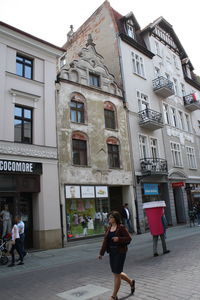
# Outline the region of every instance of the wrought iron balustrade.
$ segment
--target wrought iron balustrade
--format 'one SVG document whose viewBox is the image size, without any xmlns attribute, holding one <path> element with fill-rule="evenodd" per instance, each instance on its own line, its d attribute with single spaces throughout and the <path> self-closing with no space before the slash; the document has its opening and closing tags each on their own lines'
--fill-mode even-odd
<svg viewBox="0 0 200 300">
<path fill-rule="evenodd" d="M 200 102 L 196 99 L 196 95 L 193 93 L 190 94 L 183 97 L 184 103 L 186 105 L 194 103 L 198 103 Z"/>
<path fill-rule="evenodd" d="M 164 124 L 163 123 L 162 113 L 160 113 L 156 111 L 152 110 L 148 108 L 147 108 L 143 110 L 138 113 L 139 117 L 139 122 L 140 124 L 149 120 L 160 124 Z"/>
<path fill-rule="evenodd" d="M 159 77 L 153 80 L 153 89 L 154 91 L 158 91 L 163 89 L 167 89 L 168 90 L 170 95 L 173 95 L 174 93 L 174 89 L 173 82 L 172 82 L 168 79 L 163 76 L 159 76 Z M 167 94 L 166 96 L 168 96 Z"/>
<path fill-rule="evenodd" d="M 159 174 L 162 175 L 167 175 L 168 173 L 168 171 L 167 160 L 159 158 L 142 158 L 144 159 L 140 159 L 140 163 L 141 169 L 142 174 L 146 174 L 144 173 L 151 175 Z"/>
</svg>

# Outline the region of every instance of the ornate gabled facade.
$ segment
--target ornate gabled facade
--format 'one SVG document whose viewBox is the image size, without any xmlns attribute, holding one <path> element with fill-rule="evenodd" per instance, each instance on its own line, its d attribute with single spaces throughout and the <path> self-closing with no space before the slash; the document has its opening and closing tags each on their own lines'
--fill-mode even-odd
<svg viewBox="0 0 200 300">
<path fill-rule="evenodd" d="M 89 30 L 92 34 L 96 44 L 96 48 L 103 56 L 106 64 L 114 75 L 119 86 L 123 87 L 126 106 L 128 110 L 128 119 L 130 139 L 130 147 L 132 151 L 133 171 L 135 181 L 135 189 L 137 196 L 138 218 L 142 231 L 146 227 L 142 204 L 147 201 L 158 200 L 165 200 L 167 205 L 166 214 L 169 224 L 183 223 L 187 221 L 187 212 L 193 201 L 198 198 L 200 179 L 199 167 L 200 163 L 199 150 L 199 130 L 200 126 L 199 113 L 200 86 L 195 77 L 192 65 L 172 26 L 162 17 L 147 26 L 142 31 L 133 13 L 123 16 L 112 8 L 106 0 L 77 31 L 73 33 L 69 40 L 64 46 L 67 50 L 69 57 L 73 57 L 77 46 L 84 44 Z M 151 184 L 154 191 L 152 195 L 145 194 Z"/>
<path fill-rule="evenodd" d="M 110 74 L 104 63 L 102 56 L 97 53 L 91 35 L 89 35 L 86 46 L 79 51 L 76 59 L 70 62 L 67 53 L 57 78 L 57 112 L 60 180 L 61 198 L 64 209 L 64 217 L 67 225 L 66 230 L 67 239 L 72 239 L 87 236 L 94 236 L 103 233 L 107 220 L 106 216 L 109 211 L 114 209 L 121 210 L 123 203 L 129 203 L 131 208 L 135 224 L 135 213 L 132 172 L 127 123 L 127 112 L 124 106 L 124 100 L 122 96 L 122 92 L 115 81 L 114 76 Z M 85 218 L 88 226 L 84 226 Z"/>
</svg>

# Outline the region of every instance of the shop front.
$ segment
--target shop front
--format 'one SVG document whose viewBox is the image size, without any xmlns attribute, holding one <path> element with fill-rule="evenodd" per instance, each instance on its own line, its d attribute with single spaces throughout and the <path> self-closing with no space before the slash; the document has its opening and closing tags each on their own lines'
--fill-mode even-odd
<svg viewBox="0 0 200 300">
<path fill-rule="evenodd" d="M 65 185 L 66 216 L 67 230 L 67 236 L 68 240 L 71 240 L 79 238 L 96 236 L 104 233 L 105 228 L 108 224 L 108 220 L 107 216 L 110 209 L 109 194 L 107 186 L 93 186 Z"/>
<path fill-rule="evenodd" d="M 199 206 L 200 204 L 200 184 L 194 183 L 186 183 L 186 188 L 188 203 L 188 208 L 189 210 L 193 210 L 193 208 Z"/>
<path fill-rule="evenodd" d="M 25 161 L 4 160 L 0 160 L 0 213 L 7 207 L 10 214 L 10 223 L 15 215 L 21 215 L 22 219 L 25 224 L 25 233 L 26 237 L 25 244 L 26 248 L 33 248 L 33 221 L 32 202 L 35 195 L 40 192 L 40 176 L 42 173 L 42 163 L 29 162 Z M 0 226 L 0 237 L 5 230 L 4 224 L 1 219 Z M 6 233 L 9 233 L 10 227 L 6 228 Z"/>
</svg>

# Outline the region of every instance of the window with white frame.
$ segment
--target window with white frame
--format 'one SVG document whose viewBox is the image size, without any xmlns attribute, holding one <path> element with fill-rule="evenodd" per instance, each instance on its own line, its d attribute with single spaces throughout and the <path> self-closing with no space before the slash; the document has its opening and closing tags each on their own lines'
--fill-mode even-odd
<svg viewBox="0 0 200 300">
<path fill-rule="evenodd" d="M 195 169 L 197 168 L 196 161 L 195 153 L 194 148 L 187 146 L 186 149 L 187 157 L 188 165 L 190 169 Z"/>
<path fill-rule="evenodd" d="M 176 167 L 181 167 L 183 166 L 181 153 L 180 144 L 173 142 L 170 143 L 172 156 L 173 161 L 173 165 Z"/>
<path fill-rule="evenodd" d="M 134 39 L 135 37 L 135 33 L 133 21 L 130 19 L 128 20 L 127 20 L 126 24 L 126 28 L 127 34 L 128 36 Z"/>
<path fill-rule="evenodd" d="M 167 73 L 165 73 L 165 77 L 169 80 L 170 80 L 170 75 Z"/>
<path fill-rule="evenodd" d="M 171 125 L 175 127 L 177 127 L 177 123 L 176 110 L 176 109 L 172 107 L 170 108 L 171 112 Z"/>
<path fill-rule="evenodd" d="M 169 113 L 169 108 L 167 104 L 163 104 L 164 119 L 166 124 L 170 124 Z"/>
<path fill-rule="evenodd" d="M 138 105 L 139 111 L 141 111 L 145 109 L 149 108 L 149 101 L 148 96 L 138 91 L 137 92 Z"/>
<path fill-rule="evenodd" d="M 155 41 L 155 51 L 156 55 L 161 56 L 161 52 L 160 45 L 158 41 Z"/>
<path fill-rule="evenodd" d="M 154 70 L 155 72 L 155 78 L 156 78 L 160 77 L 161 73 L 160 75 L 160 69 L 157 67 L 156 66 Z"/>
<path fill-rule="evenodd" d="M 158 143 L 157 139 L 153 138 L 150 138 L 150 146 L 151 156 L 154 160 L 155 159 L 159 157 L 158 152 Z"/>
<path fill-rule="evenodd" d="M 189 115 L 185 113 L 185 130 L 189 132 L 191 132 L 191 127 Z"/>
<path fill-rule="evenodd" d="M 173 55 L 173 59 L 175 67 L 178 69 L 178 61 L 176 55 Z"/>
<path fill-rule="evenodd" d="M 178 84 L 177 79 L 174 78 L 173 81 L 174 85 L 175 95 L 179 95 Z"/>
<path fill-rule="evenodd" d="M 178 111 L 178 115 L 177 113 L 178 117 L 178 126 L 180 129 L 184 130 L 184 125 L 183 112 L 182 111 Z"/>
<path fill-rule="evenodd" d="M 182 96 L 185 96 L 186 94 L 185 90 L 185 86 L 182 82 L 181 84 L 181 90 Z"/>
<path fill-rule="evenodd" d="M 141 158 L 148 158 L 148 151 L 147 138 L 146 136 L 140 135 L 139 138 L 140 155 Z"/>
<path fill-rule="evenodd" d="M 136 55 L 133 51 L 132 53 L 132 57 L 133 67 L 133 71 L 134 73 L 143 77 L 145 77 L 144 66 L 143 58 L 137 54 Z"/>
</svg>

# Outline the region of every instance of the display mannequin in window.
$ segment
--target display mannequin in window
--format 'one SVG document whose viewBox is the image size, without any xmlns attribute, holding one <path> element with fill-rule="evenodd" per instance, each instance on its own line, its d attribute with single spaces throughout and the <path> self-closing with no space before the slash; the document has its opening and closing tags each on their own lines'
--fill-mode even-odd
<svg viewBox="0 0 200 300">
<path fill-rule="evenodd" d="M 0 216 L 3 222 L 3 226 L 2 239 L 7 233 L 11 233 L 11 215 L 9 211 L 9 208 L 7 204 L 4 205 L 4 210 L 1 211 Z"/>
</svg>

